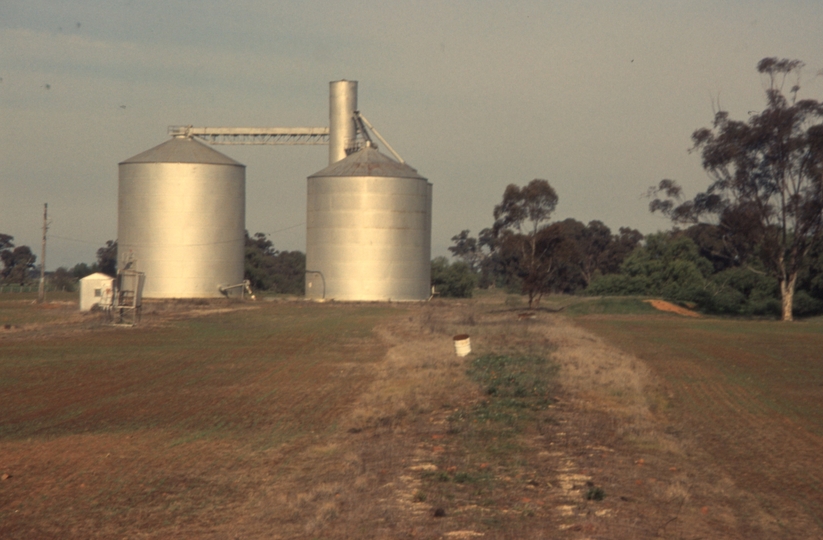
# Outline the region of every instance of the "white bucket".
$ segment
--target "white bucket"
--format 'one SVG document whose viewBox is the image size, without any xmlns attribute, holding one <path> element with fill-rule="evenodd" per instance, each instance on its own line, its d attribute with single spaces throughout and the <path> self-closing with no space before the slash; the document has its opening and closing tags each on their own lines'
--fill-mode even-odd
<svg viewBox="0 0 823 540">
<path fill-rule="evenodd" d="M 454 345 L 456 354 L 460 357 L 464 357 L 468 355 L 471 351 L 470 337 L 465 334 L 453 336 Z"/>
</svg>

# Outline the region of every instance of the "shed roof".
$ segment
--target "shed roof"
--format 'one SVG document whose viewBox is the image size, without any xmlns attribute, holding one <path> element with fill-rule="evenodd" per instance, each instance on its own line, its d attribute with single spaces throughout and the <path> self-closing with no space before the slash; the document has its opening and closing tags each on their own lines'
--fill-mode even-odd
<svg viewBox="0 0 823 540">
<path fill-rule="evenodd" d="M 86 276 L 80 279 L 82 280 L 79 281 L 90 280 L 110 280 L 114 279 L 114 278 L 106 274 L 97 272 Z"/>
</svg>

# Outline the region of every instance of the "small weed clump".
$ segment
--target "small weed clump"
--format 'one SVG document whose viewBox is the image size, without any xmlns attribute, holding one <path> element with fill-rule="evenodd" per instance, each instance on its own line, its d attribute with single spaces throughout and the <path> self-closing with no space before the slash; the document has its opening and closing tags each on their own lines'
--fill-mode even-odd
<svg viewBox="0 0 823 540">
<path fill-rule="evenodd" d="M 454 477 L 454 481 L 457 483 L 465 483 L 471 479 L 470 475 L 468 473 L 464 472 L 457 472 Z"/>
<path fill-rule="evenodd" d="M 585 495 L 586 500 L 602 501 L 605 496 L 605 492 L 601 487 L 595 486 L 590 486 Z"/>
<path fill-rule="evenodd" d="M 453 482 L 457 484 L 489 482 L 491 476 L 487 473 L 470 473 L 465 471 L 455 472 L 453 474 L 443 471 L 438 471 L 436 472 L 427 472 L 422 475 L 423 479 L 433 480 L 444 483 L 449 482 Z"/>
<path fill-rule="evenodd" d="M 473 360 L 468 372 L 469 377 L 481 385 L 490 399 L 487 406 L 489 410 L 487 414 L 517 409 L 540 410 L 545 409 L 550 403 L 551 394 L 555 387 L 555 380 L 559 367 L 545 358 L 537 356 L 510 356 L 489 354 Z"/>
</svg>

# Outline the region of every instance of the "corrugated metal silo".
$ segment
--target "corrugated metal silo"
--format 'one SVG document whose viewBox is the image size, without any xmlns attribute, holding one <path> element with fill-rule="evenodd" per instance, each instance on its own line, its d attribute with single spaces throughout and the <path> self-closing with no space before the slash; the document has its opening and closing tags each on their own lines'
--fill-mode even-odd
<svg viewBox="0 0 823 540">
<path fill-rule="evenodd" d="M 143 296 L 147 298 L 205 298 L 222 296 L 218 287 L 242 282 L 244 274 L 245 191 L 245 166 L 201 143 L 186 137 L 177 137 L 124 161 L 119 164 L 118 227 L 118 258 L 121 265 L 129 255 L 136 261 L 138 270 L 146 274 Z"/>
<path fill-rule="evenodd" d="M 432 185 L 408 165 L 399 163 L 378 152 L 375 148 L 368 146 L 308 177 L 307 250 L 306 297 L 313 299 L 330 299 L 354 301 L 411 301 L 428 299 L 430 292 L 430 268 L 432 201 Z"/>
</svg>

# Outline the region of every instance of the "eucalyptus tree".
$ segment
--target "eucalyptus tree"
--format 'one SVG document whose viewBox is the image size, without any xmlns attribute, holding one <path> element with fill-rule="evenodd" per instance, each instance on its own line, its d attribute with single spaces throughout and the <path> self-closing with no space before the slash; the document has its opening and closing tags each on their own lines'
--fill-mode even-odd
<svg viewBox="0 0 823 540">
<path fill-rule="evenodd" d="M 710 183 L 707 189 L 689 200 L 683 200 L 681 187 L 673 180 L 663 180 L 652 191 L 651 211 L 663 213 L 675 222 L 685 224 L 714 223 L 729 246 L 735 246 L 737 263 L 744 266 L 756 256 L 762 261 L 762 267 L 780 283 L 783 320 L 792 320 L 793 299 L 798 276 L 806 263 L 810 249 L 823 234 L 823 104 L 815 100 L 798 98 L 803 63 L 798 60 L 765 58 L 756 65 L 766 84 L 766 108 L 761 112 L 751 112 L 747 121 L 732 120 L 726 111 L 716 112 L 712 126 L 699 129 L 692 134 L 693 151 L 701 153 L 703 167 L 709 175 Z M 792 85 L 784 92 L 787 83 Z"/>
<path fill-rule="evenodd" d="M 543 295 L 550 290 L 553 272 L 556 268 L 556 260 L 552 255 L 557 243 L 557 238 L 542 234 L 559 201 L 557 193 L 545 179 L 535 179 L 523 187 L 511 184 L 505 189 L 502 202 L 494 207 L 493 213 L 495 220 L 492 230 L 496 241 L 496 247 L 507 262 L 507 271 L 521 280 L 523 290 L 528 296 L 530 308 L 538 303 Z"/>
</svg>

